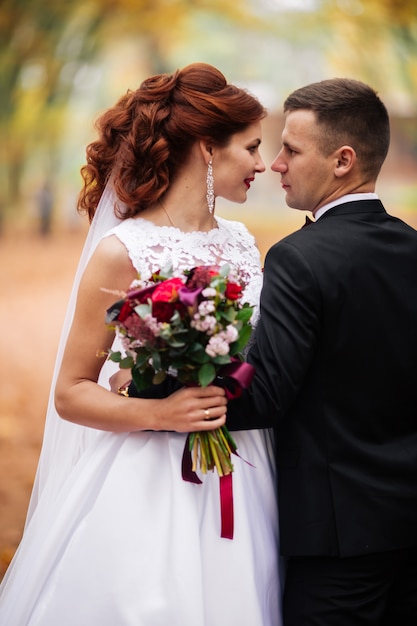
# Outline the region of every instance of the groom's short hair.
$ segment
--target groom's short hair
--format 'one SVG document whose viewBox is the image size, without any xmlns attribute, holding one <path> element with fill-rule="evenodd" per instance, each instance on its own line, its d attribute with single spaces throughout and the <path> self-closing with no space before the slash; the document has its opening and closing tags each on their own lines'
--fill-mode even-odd
<svg viewBox="0 0 417 626">
<path fill-rule="evenodd" d="M 314 112 L 321 133 L 318 137 L 318 149 L 327 156 L 343 145 L 350 145 L 355 151 L 362 171 L 376 178 L 386 157 L 390 141 L 390 125 L 387 109 L 377 94 L 371 87 L 360 81 L 344 78 L 334 78 L 313 83 L 296 90 L 287 97 L 284 103 L 284 112 L 299 110 L 310 110 Z"/>
</svg>

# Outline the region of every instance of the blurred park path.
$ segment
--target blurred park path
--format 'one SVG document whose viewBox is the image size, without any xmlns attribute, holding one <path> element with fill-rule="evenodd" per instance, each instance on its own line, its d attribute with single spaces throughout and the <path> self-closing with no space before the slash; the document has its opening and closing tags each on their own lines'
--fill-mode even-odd
<svg viewBox="0 0 417 626">
<path fill-rule="evenodd" d="M 55 234 L 47 238 L 25 233 L 4 236 L 0 240 L 0 284 L 1 288 L 0 333 L 0 510 L 0 578 L 20 539 L 40 448 L 49 388 L 59 336 L 76 266 L 84 238 L 83 231 Z"/>
</svg>

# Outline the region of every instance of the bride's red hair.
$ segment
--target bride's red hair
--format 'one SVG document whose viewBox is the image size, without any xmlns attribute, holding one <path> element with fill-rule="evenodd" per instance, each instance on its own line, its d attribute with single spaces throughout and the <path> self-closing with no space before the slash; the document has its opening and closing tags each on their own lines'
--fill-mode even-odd
<svg viewBox="0 0 417 626">
<path fill-rule="evenodd" d="M 246 91 L 228 83 L 222 73 L 213 66 L 202 63 L 195 63 L 171 74 L 162 74 L 153 76 L 144 81 L 136 91 L 130 91 L 100 117 L 96 124 L 100 137 L 86 147 L 87 163 L 81 170 L 84 185 L 79 197 L 78 208 L 79 212 L 87 212 L 91 220 L 108 179 L 112 175 L 114 187 L 118 197 L 128 208 L 122 217 L 133 217 L 162 196 L 167 189 L 179 166 L 185 159 L 194 142 L 201 139 L 209 139 L 219 146 L 225 146 L 232 135 L 265 117 L 266 111 L 257 99 Z"/>
</svg>

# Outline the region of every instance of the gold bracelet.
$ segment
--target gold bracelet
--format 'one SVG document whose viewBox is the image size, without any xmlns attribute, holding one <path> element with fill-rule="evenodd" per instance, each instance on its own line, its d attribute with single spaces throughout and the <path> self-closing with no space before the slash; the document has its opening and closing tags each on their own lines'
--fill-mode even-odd
<svg viewBox="0 0 417 626">
<path fill-rule="evenodd" d="M 118 388 L 117 393 L 125 397 L 129 397 L 128 389 L 132 381 L 133 380 L 130 380 Z"/>
</svg>

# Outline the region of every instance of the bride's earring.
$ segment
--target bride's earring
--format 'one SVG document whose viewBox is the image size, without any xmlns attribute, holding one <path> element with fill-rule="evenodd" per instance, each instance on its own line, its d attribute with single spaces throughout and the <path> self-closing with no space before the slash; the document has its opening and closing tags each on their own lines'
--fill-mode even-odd
<svg viewBox="0 0 417 626">
<path fill-rule="evenodd" d="M 213 174 L 212 161 L 208 161 L 206 184 L 207 182 L 207 191 L 206 196 L 208 207 L 210 214 L 213 214 L 214 210 L 214 204 L 215 200 L 214 193 L 214 181 Z"/>
</svg>

